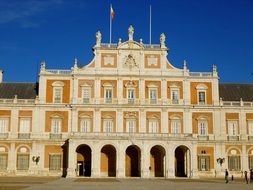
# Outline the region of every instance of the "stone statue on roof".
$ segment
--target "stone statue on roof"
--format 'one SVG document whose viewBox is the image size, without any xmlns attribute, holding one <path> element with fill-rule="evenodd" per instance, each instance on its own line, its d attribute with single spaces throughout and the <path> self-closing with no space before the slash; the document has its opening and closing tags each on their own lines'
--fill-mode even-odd
<svg viewBox="0 0 253 190">
<path fill-rule="evenodd" d="M 160 42 L 161 48 L 164 48 L 165 46 L 165 41 L 166 37 L 164 33 L 163 32 L 160 36 Z"/>
<path fill-rule="evenodd" d="M 96 46 L 99 47 L 101 46 L 101 42 L 102 36 L 100 31 L 96 32 Z"/>
<path fill-rule="evenodd" d="M 134 29 L 132 25 L 130 25 L 130 28 L 129 26 L 128 31 L 129 41 L 133 41 L 133 39 Z"/>
</svg>

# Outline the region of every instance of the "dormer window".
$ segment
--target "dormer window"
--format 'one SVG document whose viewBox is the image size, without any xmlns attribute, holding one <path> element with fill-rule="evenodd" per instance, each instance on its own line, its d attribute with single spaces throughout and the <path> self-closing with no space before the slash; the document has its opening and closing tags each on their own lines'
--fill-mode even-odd
<svg viewBox="0 0 253 190">
<path fill-rule="evenodd" d="M 64 83 L 63 83 L 59 81 L 58 81 L 56 82 L 55 82 L 52 84 L 53 88 L 53 103 L 62 103 L 63 93 L 63 91 Z"/>
</svg>

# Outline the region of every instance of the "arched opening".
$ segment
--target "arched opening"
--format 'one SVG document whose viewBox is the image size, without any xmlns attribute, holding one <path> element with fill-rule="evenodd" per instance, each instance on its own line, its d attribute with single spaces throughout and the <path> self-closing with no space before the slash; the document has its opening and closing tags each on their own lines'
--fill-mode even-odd
<svg viewBox="0 0 253 190">
<path fill-rule="evenodd" d="M 150 175 L 154 177 L 164 177 L 164 166 L 165 166 L 164 162 L 165 154 L 165 149 L 161 146 L 157 145 L 153 147 L 152 147 L 150 151 Z"/>
<path fill-rule="evenodd" d="M 90 177 L 91 175 L 91 148 L 87 145 L 81 145 L 76 149 L 77 155 L 77 172 L 79 176 L 85 176 Z"/>
<path fill-rule="evenodd" d="M 111 177 L 115 177 L 116 175 L 116 149 L 111 145 L 105 145 L 101 150 L 101 165 L 100 163 L 101 170 L 101 176 Z"/>
<path fill-rule="evenodd" d="M 126 150 L 125 165 L 125 173 L 126 177 L 140 177 L 140 162 L 141 152 L 138 146 L 134 145 L 130 145 Z"/>
<path fill-rule="evenodd" d="M 182 146 L 177 147 L 175 151 L 175 176 L 178 177 L 189 177 L 190 175 L 190 151 L 188 147 L 182 145 Z"/>
</svg>

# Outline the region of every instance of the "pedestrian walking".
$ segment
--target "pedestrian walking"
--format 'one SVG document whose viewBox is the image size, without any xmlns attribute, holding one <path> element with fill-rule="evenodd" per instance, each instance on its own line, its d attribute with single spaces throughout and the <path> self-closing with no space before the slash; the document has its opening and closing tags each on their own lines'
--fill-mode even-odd
<svg viewBox="0 0 253 190">
<path fill-rule="evenodd" d="M 229 174 L 227 168 L 225 171 L 225 182 L 228 183 L 228 178 Z"/>
<path fill-rule="evenodd" d="M 245 181 L 248 185 L 248 177 L 247 173 L 249 172 L 245 171 L 244 170 Z"/>
</svg>

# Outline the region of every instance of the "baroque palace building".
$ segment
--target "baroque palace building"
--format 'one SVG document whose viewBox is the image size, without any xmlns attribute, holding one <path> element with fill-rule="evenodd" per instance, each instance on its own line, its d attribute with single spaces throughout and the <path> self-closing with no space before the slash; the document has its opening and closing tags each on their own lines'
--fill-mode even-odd
<svg viewBox="0 0 253 190">
<path fill-rule="evenodd" d="M 76 59 L 71 70 L 59 70 L 47 69 L 44 61 L 41 65 L 38 83 L 4 83 L 2 71 L 0 77 L 0 175 L 56 175 L 70 177 L 80 176 L 101 177 L 139 177 L 144 178 L 163 177 L 167 178 L 182 177 L 223 176 L 226 168 L 235 176 L 241 176 L 243 171 L 253 168 L 253 84 L 220 84 L 218 74 L 214 65 L 211 72 L 190 72 L 185 61 L 182 69 L 176 68 L 167 60 L 168 49 L 165 44 L 165 34 L 160 35 L 160 44 L 143 44 L 142 39 L 138 42 L 133 39 L 134 30 L 131 25 L 128 30 L 128 40 L 122 43 L 120 38 L 118 44 L 107 44 L 101 43 L 101 32 L 96 32 L 96 44 L 93 48 L 94 52 L 94 59 L 85 66 L 79 66 Z"/>
</svg>

